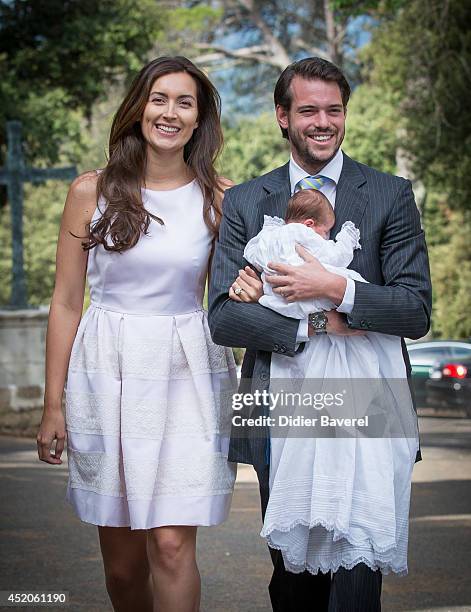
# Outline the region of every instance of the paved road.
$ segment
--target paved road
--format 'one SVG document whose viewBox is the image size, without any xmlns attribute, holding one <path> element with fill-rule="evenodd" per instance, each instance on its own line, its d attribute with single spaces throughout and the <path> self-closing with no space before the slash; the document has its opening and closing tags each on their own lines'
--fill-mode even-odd
<svg viewBox="0 0 471 612">
<path fill-rule="evenodd" d="M 50 467 L 37 461 L 33 441 L 3 436 L 0 440 L 1 524 L 0 590 L 68 590 L 73 603 L 67 609 L 74 612 L 111 612 L 103 584 L 103 576 L 95 528 L 79 522 L 72 514 L 63 498 L 66 481 L 66 467 Z M 409 576 L 405 578 L 386 577 L 384 587 L 383 612 L 454 612 L 471 611 L 470 547 L 471 537 L 471 421 L 465 419 L 421 418 L 421 429 L 424 460 L 415 467 L 411 511 Z M 222 527 L 199 530 L 199 564 L 203 579 L 202 612 L 270 612 L 266 588 L 270 572 L 270 563 L 264 543 L 258 535 L 260 528 L 259 502 L 256 482 L 252 468 L 243 465 L 239 472 L 230 519 Z"/>
</svg>

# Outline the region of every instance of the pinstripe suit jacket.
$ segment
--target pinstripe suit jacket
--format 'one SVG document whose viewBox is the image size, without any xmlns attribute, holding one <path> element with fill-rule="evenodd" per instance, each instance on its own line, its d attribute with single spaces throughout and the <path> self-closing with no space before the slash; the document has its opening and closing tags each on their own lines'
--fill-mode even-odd
<svg viewBox="0 0 471 612">
<path fill-rule="evenodd" d="M 348 318 L 350 327 L 418 339 L 428 332 L 431 312 L 431 288 L 427 249 L 410 181 L 377 171 L 344 155 L 343 169 L 337 186 L 335 209 L 336 222 L 331 234 L 335 235 L 345 221 L 350 220 L 360 229 L 362 249 L 356 251 L 351 267 L 363 276 L 369 283 L 356 283 L 354 308 Z M 284 218 L 290 193 L 289 163 L 262 176 L 227 190 L 223 202 L 223 217 L 213 258 L 209 291 L 209 324 L 214 342 L 220 345 L 247 348 L 242 368 L 242 378 L 247 380 L 243 391 L 268 389 L 272 351 L 293 356 L 296 350 L 296 339 L 299 321 L 285 317 L 258 304 L 237 303 L 228 298 L 228 289 L 238 275 L 238 270 L 248 264 L 243 258 L 243 251 L 247 242 L 262 229 L 264 214 Z M 267 463 L 267 437 L 247 430 L 245 436 L 232 437 L 229 460 L 253 464 L 258 470 Z M 403 353 L 409 375 L 410 365 L 403 341 Z"/>
</svg>

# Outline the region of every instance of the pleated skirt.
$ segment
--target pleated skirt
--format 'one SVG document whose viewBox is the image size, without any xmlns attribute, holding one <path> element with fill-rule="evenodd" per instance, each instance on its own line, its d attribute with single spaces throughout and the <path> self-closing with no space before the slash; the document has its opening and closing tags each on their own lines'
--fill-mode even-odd
<svg viewBox="0 0 471 612">
<path fill-rule="evenodd" d="M 92 304 L 81 321 L 72 350 L 66 387 L 66 417 L 69 476 L 67 498 L 81 520 L 97 525 L 146 529 L 168 525 L 218 525 L 228 517 L 237 466 L 227 461 L 231 412 L 227 400 L 237 383 L 235 366 L 231 350 L 212 343 L 204 309 L 177 315 L 144 315 L 116 312 Z"/>
</svg>

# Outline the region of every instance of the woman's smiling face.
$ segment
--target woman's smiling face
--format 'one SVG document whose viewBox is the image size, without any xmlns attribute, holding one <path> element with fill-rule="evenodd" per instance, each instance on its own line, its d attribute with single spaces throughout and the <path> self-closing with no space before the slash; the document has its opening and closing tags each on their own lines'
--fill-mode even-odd
<svg viewBox="0 0 471 612">
<path fill-rule="evenodd" d="M 162 76 L 155 80 L 150 90 L 149 98 L 142 115 L 141 122 L 141 130 L 147 145 L 160 152 L 174 152 L 183 149 L 185 145 L 191 138 L 193 132 L 198 126 L 197 86 L 195 80 L 185 72 L 177 72 Z"/>
</svg>

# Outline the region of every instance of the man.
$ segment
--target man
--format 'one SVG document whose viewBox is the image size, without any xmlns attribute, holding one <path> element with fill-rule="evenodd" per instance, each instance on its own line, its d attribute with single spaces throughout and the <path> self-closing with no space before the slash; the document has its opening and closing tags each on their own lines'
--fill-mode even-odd
<svg viewBox="0 0 471 612">
<path fill-rule="evenodd" d="M 345 77 L 336 66 L 319 58 L 308 58 L 288 66 L 277 81 L 274 95 L 277 120 L 283 135 L 290 142 L 291 156 L 289 163 L 265 175 L 226 191 L 223 206 L 223 218 L 213 260 L 209 298 L 209 322 L 213 339 L 218 345 L 247 347 L 241 378 L 251 380 L 251 391 L 268 389 L 272 353 L 293 356 L 313 334 L 324 331 L 347 335 L 359 330 L 380 332 L 410 338 L 420 338 L 430 329 L 431 291 L 426 245 L 410 182 L 401 178 L 384 174 L 350 159 L 340 149 L 345 133 L 345 118 L 350 89 Z M 260 285 L 248 268 L 238 273 L 244 266 L 243 251 L 247 242 L 261 230 L 264 214 L 284 218 L 288 199 L 295 190 L 306 187 L 306 182 L 319 186 L 334 207 L 336 219 L 331 235 L 335 236 L 345 221 L 350 220 L 360 229 L 362 249 L 357 251 L 350 267 L 363 276 L 369 283 L 358 283 L 330 273 L 314 258 L 300 248 L 305 264 L 297 267 L 272 264 L 276 274 L 270 278 L 275 290 L 289 300 L 326 298 L 338 305 L 336 311 L 302 321 L 286 318 L 252 301 Z M 333 575 L 291 574 L 284 569 L 281 553 L 271 551 L 274 570 L 269 589 L 274 611 L 376 612 L 380 610 L 381 574 L 361 563 L 350 570 L 342 568 Z M 249 431 L 246 437 L 232 437 L 229 460 L 254 464 L 259 479 L 263 514 L 268 503 L 269 487 L 269 438 L 251 435 Z M 403 342 L 403 353 L 409 375 L 410 366 Z"/>
</svg>

